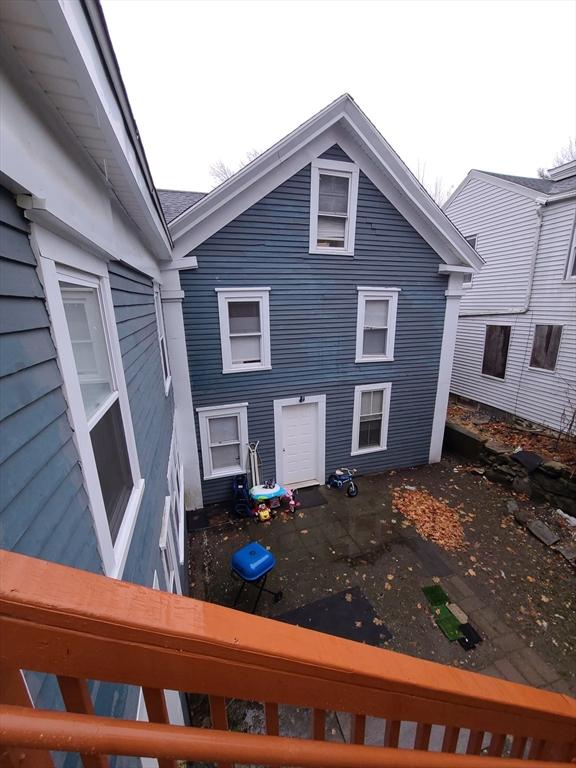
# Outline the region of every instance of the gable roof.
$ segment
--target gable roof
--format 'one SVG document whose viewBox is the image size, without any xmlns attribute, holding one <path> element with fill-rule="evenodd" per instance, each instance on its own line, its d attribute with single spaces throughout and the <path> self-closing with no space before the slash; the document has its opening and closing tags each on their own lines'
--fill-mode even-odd
<svg viewBox="0 0 576 768">
<path fill-rule="evenodd" d="M 496 178 L 505 180 L 542 193 L 548 195 L 560 194 L 572 191 L 576 191 L 576 175 L 560 180 L 541 178 L 524 177 L 484 171 L 479 172 Z"/>
<path fill-rule="evenodd" d="M 179 216 L 179 215 L 192 206 L 206 195 L 205 193 L 176 190 L 156 189 L 166 221 L 169 223 Z"/>
<path fill-rule="evenodd" d="M 445 263 L 451 266 L 481 268 L 483 261 L 411 172 L 348 94 L 344 94 L 326 107 L 171 221 L 170 228 L 174 243 L 174 258 L 183 258 L 204 241 L 335 144 L 339 145 L 428 243 Z"/>
</svg>

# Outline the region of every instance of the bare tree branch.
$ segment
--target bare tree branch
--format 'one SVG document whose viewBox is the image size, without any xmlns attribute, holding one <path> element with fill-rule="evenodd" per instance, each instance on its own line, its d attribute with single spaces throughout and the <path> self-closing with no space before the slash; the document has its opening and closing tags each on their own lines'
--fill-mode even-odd
<svg viewBox="0 0 576 768">
<path fill-rule="evenodd" d="M 229 166 L 225 164 L 223 160 L 219 159 L 212 163 L 209 170 L 210 174 L 217 184 L 222 183 L 232 176 L 243 167 L 260 155 L 259 151 L 253 148 L 247 152 L 245 158 L 240 161 L 238 168 L 234 170 Z"/>
<path fill-rule="evenodd" d="M 454 188 L 453 186 L 446 188 L 443 178 L 437 176 L 431 184 L 426 180 L 426 165 L 419 160 L 418 159 L 417 171 L 416 175 L 418 180 L 440 207 L 446 202 Z"/>
<path fill-rule="evenodd" d="M 576 139 L 573 137 L 569 137 L 567 144 L 556 153 L 553 158 L 551 167 L 554 168 L 572 161 L 576 160 Z M 537 173 L 540 178 L 549 178 L 547 171 L 543 168 L 538 168 Z"/>
</svg>

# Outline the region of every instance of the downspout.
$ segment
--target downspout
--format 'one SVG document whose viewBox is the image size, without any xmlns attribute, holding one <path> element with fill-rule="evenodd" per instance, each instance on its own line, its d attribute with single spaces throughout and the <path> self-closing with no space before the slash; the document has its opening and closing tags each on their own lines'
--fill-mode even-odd
<svg viewBox="0 0 576 768">
<path fill-rule="evenodd" d="M 543 220 L 543 207 L 547 204 L 548 200 L 538 199 L 536 203 L 537 224 L 531 256 L 529 275 L 525 298 L 523 303 L 520 307 L 509 309 L 494 309 L 478 311 L 464 311 L 460 313 L 460 317 L 467 317 L 511 315 L 518 315 L 525 314 L 529 309 L 534 280 L 537 257 Z"/>
</svg>

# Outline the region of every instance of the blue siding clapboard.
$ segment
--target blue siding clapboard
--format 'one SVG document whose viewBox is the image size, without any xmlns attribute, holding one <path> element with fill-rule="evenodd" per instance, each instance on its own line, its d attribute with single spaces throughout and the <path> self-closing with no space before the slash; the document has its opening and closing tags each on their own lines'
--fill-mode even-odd
<svg viewBox="0 0 576 768">
<path fill-rule="evenodd" d="M 0 491 L 0 543 L 3 548 L 99 572 L 102 567 L 78 458 L 68 417 L 42 287 L 36 271 L 36 261 L 29 242 L 27 225 L 13 198 L 7 190 L 0 188 Z"/>
<path fill-rule="evenodd" d="M 360 173 L 355 250 L 355 256 L 309 254 L 310 166 L 307 166 L 196 248 L 199 268 L 180 273 L 185 296 L 183 307 L 194 407 L 248 402 L 249 440 L 259 440 L 264 478 L 275 476 L 273 400 L 303 395 L 326 394 L 326 472 L 344 464 L 356 466 L 362 474 L 428 462 L 444 319 L 447 279 L 438 274 L 439 257 L 364 174 Z M 219 287 L 270 286 L 270 313 L 272 370 L 222 375 L 217 296 L 214 288 Z M 400 287 L 394 362 L 355 364 L 357 307 L 357 286 Z M 393 382 L 387 451 L 351 457 L 354 387 L 359 384 Z M 202 481 L 205 504 L 230 498 L 231 478 Z M 338 146 L 326 153 L 326 157 L 348 159 Z"/>
</svg>

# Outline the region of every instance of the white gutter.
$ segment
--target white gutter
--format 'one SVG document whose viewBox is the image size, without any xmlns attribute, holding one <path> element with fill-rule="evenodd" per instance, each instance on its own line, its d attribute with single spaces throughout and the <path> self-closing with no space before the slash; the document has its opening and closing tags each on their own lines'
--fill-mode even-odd
<svg viewBox="0 0 576 768">
<path fill-rule="evenodd" d="M 464 311 L 460 313 L 460 317 L 471 317 L 491 315 L 517 315 L 524 314 L 528 311 L 533 287 L 536 264 L 543 219 L 543 207 L 551 201 L 548 199 L 539 198 L 536 202 L 536 208 L 537 222 L 530 264 L 529 278 L 524 301 L 520 307 L 509 309 L 494 309 L 478 311 Z"/>
</svg>

